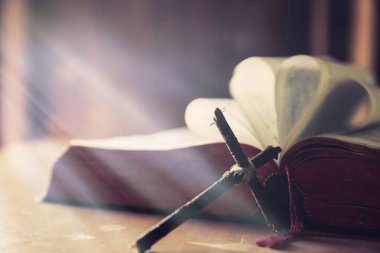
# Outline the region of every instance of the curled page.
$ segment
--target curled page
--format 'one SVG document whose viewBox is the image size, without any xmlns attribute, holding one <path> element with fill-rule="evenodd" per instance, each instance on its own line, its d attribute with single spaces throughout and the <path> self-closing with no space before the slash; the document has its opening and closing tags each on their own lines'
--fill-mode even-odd
<svg viewBox="0 0 380 253">
<path fill-rule="evenodd" d="M 230 92 L 253 128 L 257 134 L 257 138 L 262 145 L 263 146 L 274 145 L 274 146 L 278 145 L 277 118 L 275 107 L 275 98 L 274 94 L 275 86 L 275 72 L 278 67 L 285 58 L 272 58 L 252 57 L 243 61 L 235 68 L 233 77 L 230 82 Z"/>
<path fill-rule="evenodd" d="M 260 149 L 262 148 L 262 146 L 257 139 L 257 135 L 251 127 L 249 123 L 237 105 L 236 102 L 231 99 L 198 98 L 192 101 L 185 110 L 185 121 L 188 128 L 193 132 L 203 137 L 221 141 L 224 141 L 216 126 L 213 125 L 214 110 L 218 107 L 223 110 L 225 116 L 236 136 L 239 142 L 251 145 Z"/>
<path fill-rule="evenodd" d="M 279 69 L 277 76 L 276 91 L 276 108 L 278 115 L 278 123 L 280 143 L 286 149 L 297 141 L 310 137 L 331 132 L 341 132 L 354 130 L 375 122 L 380 119 L 380 115 L 377 108 L 379 103 L 379 91 L 373 84 L 372 76 L 366 71 L 345 64 L 341 64 L 308 56 L 296 56 L 290 58 L 283 63 Z"/>
</svg>

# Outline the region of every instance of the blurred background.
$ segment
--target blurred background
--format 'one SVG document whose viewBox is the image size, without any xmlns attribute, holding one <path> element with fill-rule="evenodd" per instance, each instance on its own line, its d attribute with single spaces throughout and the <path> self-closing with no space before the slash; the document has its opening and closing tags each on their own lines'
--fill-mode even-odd
<svg viewBox="0 0 380 253">
<path fill-rule="evenodd" d="M 1 0 L 0 5 L 0 43 L 0 145 L 38 138 L 99 138 L 123 135 L 146 133 L 184 125 L 183 116 L 186 105 L 193 99 L 199 97 L 228 97 L 228 83 L 235 65 L 249 56 L 289 56 L 297 54 L 326 55 L 370 69 L 378 75 L 379 48 L 377 38 L 379 4 L 374 0 L 185 0 L 178 1 L 172 0 L 64 0 Z"/>
</svg>

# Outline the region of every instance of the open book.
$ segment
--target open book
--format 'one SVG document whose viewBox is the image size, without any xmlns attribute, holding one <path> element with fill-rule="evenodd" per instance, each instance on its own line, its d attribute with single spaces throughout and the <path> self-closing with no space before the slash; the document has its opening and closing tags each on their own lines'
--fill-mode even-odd
<svg viewBox="0 0 380 253">
<path fill-rule="evenodd" d="M 380 231 L 380 113 L 380 91 L 369 72 L 344 64 L 313 57 L 300 55 L 288 58 L 264 58 L 254 57 L 246 59 L 237 66 L 230 83 L 230 89 L 233 99 L 196 99 L 189 104 L 185 113 L 186 128 L 175 129 L 149 135 L 122 137 L 100 140 L 74 140 L 55 164 L 49 188 L 45 200 L 77 204 L 109 206 L 141 210 L 171 210 L 186 202 L 216 180 L 234 163 L 216 127 L 211 125 L 215 107 L 223 108 L 226 117 L 247 155 L 252 156 L 268 145 L 279 145 L 283 150 L 279 162 L 270 162 L 257 171 L 259 181 L 264 185 L 272 202 L 284 212 L 290 211 L 292 225 L 302 223 L 313 228 L 326 227 L 353 230 L 371 230 Z M 237 186 L 205 209 L 206 213 L 229 216 L 248 217 L 256 211 L 256 203 L 245 186 Z"/>
</svg>

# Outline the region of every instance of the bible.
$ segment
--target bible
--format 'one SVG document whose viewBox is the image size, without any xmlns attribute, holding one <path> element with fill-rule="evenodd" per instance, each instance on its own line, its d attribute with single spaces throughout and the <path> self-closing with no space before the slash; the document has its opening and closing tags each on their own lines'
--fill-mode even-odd
<svg viewBox="0 0 380 253">
<path fill-rule="evenodd" d="M 245 60 L 236 67 L 230 82 L 231 99 L 215 99 L 201 98 L 190 102 L 185 113 L 186 127 L 147 135 L 121 137 L 99 140 L 73 140 L 54 166 L 49 186 L 45 197 L 45 201 L 148 211 L 168 212 L 181 205 L 206 188 L 234 163 L 215 126 L 210 125 L 215 107 L 224 108 L 224 114 L 247 155 L 253 156 L 268 145 L 279 146 L 283 149 L 279 162 L 270 162 L 257 171 L 257 178 L 266 190 L 266 194 L 280 216 L 294 233 L 304 229 L 347 232 L 380 232 L 380 226 L 380 166 L 380 91 L 370 73 L 343 63 L 304 55 L 286 58 L 272 58 L 252 57 Z M 204 209 L 204 214 L 216 217 L 226 217 L 250 219 L 258 208 L 246 186 L 241 185 L 226 193 Z"/>
</svg>

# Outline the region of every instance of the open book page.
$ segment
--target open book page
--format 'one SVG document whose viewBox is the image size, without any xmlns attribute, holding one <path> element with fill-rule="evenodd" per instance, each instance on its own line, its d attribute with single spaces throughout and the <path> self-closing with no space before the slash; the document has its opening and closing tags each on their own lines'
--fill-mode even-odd
<svg viewBox="0 0 380 253">
<path fill-rule="evenodd" d="M 320 69 L 317 62 L 314 58 L 307 56 L 297 56 L 295 57 L 291 57 L 284 61 L 282 65 L 279 68 L 276 76 L 275 99 L 278 124 L 278 131 L 280 144 L 283 145 L 285 139 L 293 127 L 295 123 L 300 116 L 304 109 L 310 102 L 316 93 L 320 79 Z"/>
<path fill-rule="evenodd" d="M 341 80 L 324 96 L 318 101 L 318 104 L 313 104 L 305 111 L 309 114 L 305 115 L 297 125 L 300 129 L 294 129 L 289 136 L 289 145 L 299 140 L 325 133 L 334 132 L 343 132 L 364 127 L 379 120 L 379 116 L 378 111 L 380 95 L 379 90 L 375 89 L 376 88 L 367 90 L 364 86 L 357 82 L 352 80 Z"/>
<path fill-rule="evenodd" d="M 211 139 L 202 137 L 192 132 L 187 128 L 183 127 L 150 134 L 138 135 L 134 135 L 122 137 L 118 137 L 102 139 L 84 140 L 73 140 L 70 142 L 70 146 L 80 146 L 92 148 L 110 149 L 117 150 L 167 150 L 177 148 L 182 148 L 199 145 L 202 145 L 216 142 L 216 140 Z"/>
<path fill-rule="evenodd" d="M 277 120 L 275 105 L 274 89 L 275 85 L 275 72 L 277 68 L 284 59 L 285 58 L 270 58 L 252 57 L 243 61 L 235 68 L 233 76 L 230 82 L 230 93 L 237 103 L 253 128 L 259 141 L 263 146 L 274 145 L 278 145 Z"/>
<path fill-rule="evenodd" d="M 351 66 L 327 61 L 307 56 L 295 56 L 284 62 L 278 73 L 278 80 L 276 84 L 276 108 L 278 113 L 280 141 L 285 149 L 299 140 L 324 133 L 342 131 L 346 131 L 363 127 L 380 119 L 380 115 L 377 111 L 379 94 L 378 89 L 374 86 L 372 77 L 367 71 L 358 69 Z"/>
<path fill-rule="evenodd" d="M 186 109 L 185 116 L 185 121 L 188 128 L 193 132 L 203 137 L 215 140 L 223 141 L 222 137 L 217 127 L 213 124 L 214 112 L 217 107 L 221 108 L 225 117 L 235 134 L 239 142 L 247 144 L 262 149 L 263 147 L 258 140 L 254 131 L 234 100 L 230 99 L 199 98 L 192 101 Z"/>
<path fill-rule="evenodd" d="M 380 149 L 380 124 L 375 124 L 346 134 L 327 134 L 322 136 L 324 136 L 342 140 L 348 142 L 360 144 L 366 146 L 375 148 Z"/>
</svg>

